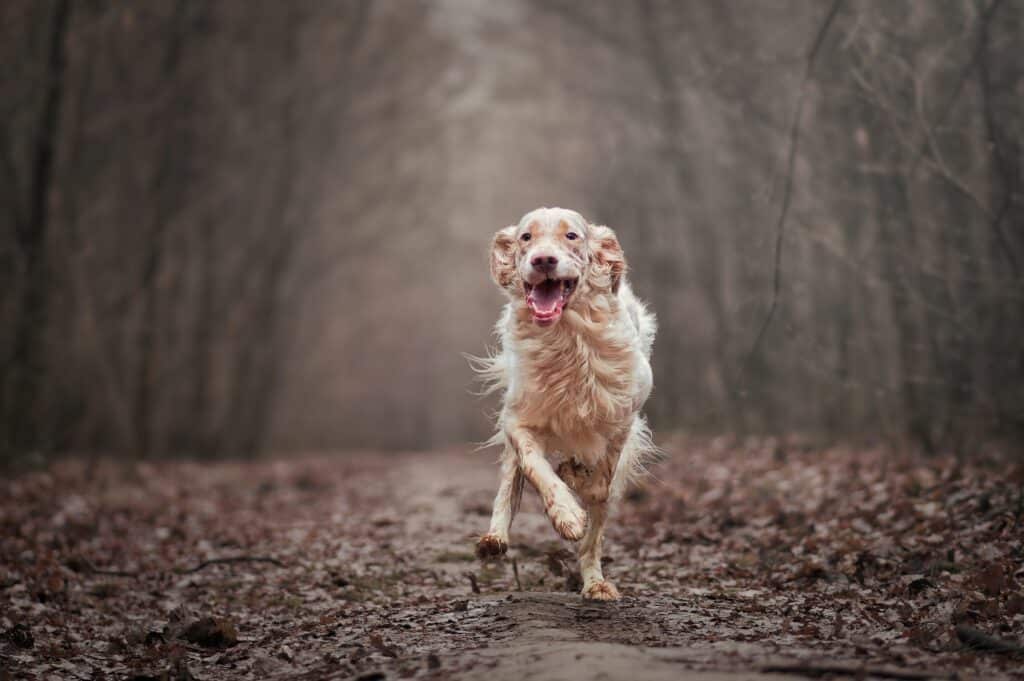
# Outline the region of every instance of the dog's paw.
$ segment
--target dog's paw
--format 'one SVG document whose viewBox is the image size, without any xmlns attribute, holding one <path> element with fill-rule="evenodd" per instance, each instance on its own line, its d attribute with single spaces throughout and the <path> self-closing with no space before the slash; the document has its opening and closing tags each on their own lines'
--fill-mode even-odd
<svg viewBox="0 0 1024 681">
<path fill-rule="evenodd" d="M 507 552 L 508 546 L 508 542 L 492 532 L 484 535 L 478 540 L 476 548 L 476 554 L 479 559 L 486 560 L 497 558 L 503 555 Z"/>
<path fill-rule="evenodd" d="M 549 508 L 549 516 L 554 527 L 560 536 L 569 541 L 577 541 L 583 537 L 587 518 L 586 514 L 574 500 L 570 499 L 565 502 L 552 504 Z"/>
<path fill-rule="evenodd" d="M 616 587 L 610 582 L 605 580 L 601 580 L 592 583 L 584 587 L 581 593 L 584 598 L 589 600 L 608 601 L 615 601 L 621 598 L 620 594 Z"/>
</svg>

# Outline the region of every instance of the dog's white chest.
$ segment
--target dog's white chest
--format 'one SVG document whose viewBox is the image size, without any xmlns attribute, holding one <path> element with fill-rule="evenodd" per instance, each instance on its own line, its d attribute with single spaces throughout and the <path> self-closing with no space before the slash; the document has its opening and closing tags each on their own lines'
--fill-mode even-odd
<svg viewBox="0 0 1024 681">
<path fill-rule="evenodd" d="M 513 382 L 517 389 L 512 398 L 519 423 L 547 433 L 554 438 L 580 444 L 596 446 L 629 424 L 636 407 L 634 374 L 636 358 L 632 354 L 604 356 L 578 342 L 563 348 L 546 348 L 544 352 L 519 357 L 517 378 Z"/>
</svg>

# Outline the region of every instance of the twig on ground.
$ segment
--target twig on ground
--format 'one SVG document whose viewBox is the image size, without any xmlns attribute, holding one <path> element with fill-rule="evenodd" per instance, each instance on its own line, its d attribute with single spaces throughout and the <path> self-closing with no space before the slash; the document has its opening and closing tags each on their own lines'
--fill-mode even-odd
<svg viewBox="0 0 1024 681">
<path fill-rule="evenodd" d="M 476 576 L 471 572 L 466 572 L 465 575 L 469 579 L 471 586 L 472 592 L 475 594 L 480 594 L 481 592 L 477 580 Z"/>
<path fill-rule="evenodd" d="M 929 679 L 943 679 L 952 678 L 948 674 L 921 672 L 880 667 L 866 667 L 853 665 L 831 664 L 816 665 L 812 664 L 794 663 L 790 664 L 774 664 L 761 667 L 760 672 L 765 673 L 783 673 L 800 675 L 815 678 L 836 675 L 850 676 L 857 678 L 874 677 L 894 679 L 902 681 L 925 681 Z"/>
<path fill-rule="evenodd" d="M 189 574 L 197 572 L 211 565 L 220 564 L 229 564 L 247 562 L 268 563 L 283 568 L 285 567 L 284 563 L 272 557 L 243 555 L 231 557 L 208 559 L 191 568 L 184 568 L 176 570 L 179 574 Z"/>
<path fill-rule="evenodd" d="M 137 571 L 132 571 L 98 568 L 92 562 L 85 558 L 78 556 L 67 561 L 66 565 L 77 572 L 84 572 L 92 574 L 109 576 L 124 577 L 138 577 L 140 573 Z"/>
<path fill-rule="evenodd" d="M 1024 653 L 1024 646 L 1002 639 L 997 638 L 967 625 L 962 624 L 956 626 L 955 631 L 957 638 L 966 646 L 975 650 L 999 653 L 1014 654 L 1018 655 Z"/>
</svg>

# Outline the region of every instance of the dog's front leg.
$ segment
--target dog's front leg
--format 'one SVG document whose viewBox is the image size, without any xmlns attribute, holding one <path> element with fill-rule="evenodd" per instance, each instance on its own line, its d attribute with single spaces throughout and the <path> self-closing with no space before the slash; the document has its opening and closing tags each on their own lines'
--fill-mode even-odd
<svg viewBox="0 0 1024 681">
<path fill-rule="evenodd" d="M 489 531 L 479 539 L 476 549 L 477 556 L 483 560 L 499 557 L 507 552 L 509 541 L 509 533 L 511 524 L 518 507 L 522 492 L 523 478 L 515 452 L 507 446 L 502 455 L 502 465 L 499 486 L 494 502 Z"/>
<path fill-rule="evenodd" d="M 564 538 L 571 541 L 577 541 L 583 536 L 586 523 L 586 514 L 580 507 L 566 483 L 560 479 L 544 455 L 538 439 L 529 429 L 510 424 L 506 429 L 506 437 L 510 447 L 515 452 L 519 466 L 526 479 L 534 485 L 541 497 L 547 514 L 557 532 Z"/>
</svg>

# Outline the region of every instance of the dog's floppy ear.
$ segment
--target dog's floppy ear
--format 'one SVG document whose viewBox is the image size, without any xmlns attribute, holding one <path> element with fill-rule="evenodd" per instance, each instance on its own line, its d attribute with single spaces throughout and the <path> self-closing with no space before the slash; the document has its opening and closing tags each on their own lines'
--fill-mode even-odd
<svg viewBox="0 0 1024 681">
<path fill-rule="evenodd" d="M 490 270 L 492 278 L 497 285 L 504 289 L 510 287 L 514 281 L 516 264 L 515 259 L 516 248 L 515 233 L 517 229 L 516 224 L 497 231 L 492 240 L 490 258 Z"/>
<path fill-rule="evenodd" d="M 610 290 L 613 294 L 618 292 L 621 280 L 627 268 L 622 249 L 613 230 L 605 226 L 591 225 L 589 229 L 589 244 L 591 264 L 590 269 L 590 284 L 597 289 Z"/>
</svg>

